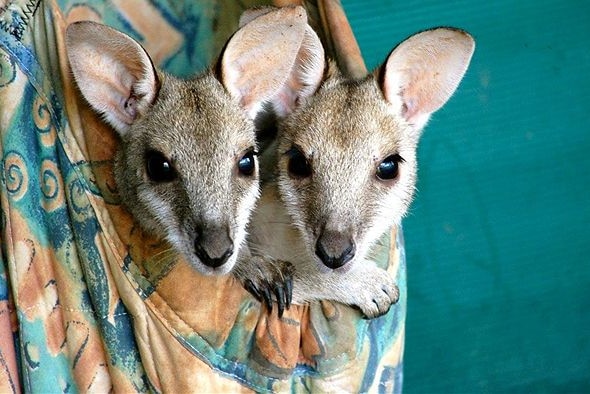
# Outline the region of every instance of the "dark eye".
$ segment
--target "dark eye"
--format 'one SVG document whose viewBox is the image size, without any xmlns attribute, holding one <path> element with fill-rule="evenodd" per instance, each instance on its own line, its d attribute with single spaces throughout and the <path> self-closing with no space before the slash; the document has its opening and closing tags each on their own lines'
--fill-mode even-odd
<svg viewBox="0 0 590 394">
<path fill-rule="evenodd" d="M 312 172 L 311 166 L 309 162 L 301 151 L 297 147 L 293 147 L 285 153 L 289 156 L 288 163 L 288 171 L 290 175 L 296 178 L 305 178 L 311 176 Z"/>
<path fill-rule="evenodd" d="M 377 177 L 382 180 L 389 180 L 394 179 L 398 176 L 399 172 L 399 163 L 404 161 L 402 157 L 397 154 L 395 154 L 387 157 L 378 165 L 376 173 Z"/>
<path fill-rule="evenodd" d="M 177 174 L 169 159 L 166 158 L 162 153 L 155 151 L 148 151 L 146 155 L 146 168 L 147 174 L 150 179 L 155 182 L 161 183 L 173 181 L 177 176 Z"/>
<path fill-rule="evenodd" d="M 256 163 L 254 157 L 255 153 L 252 149 L 244 155 L 238 162 L 238 170 L 240 174 L 246 176 L 250 176 L 254 174 L 255 168 Z"/>
</svg>

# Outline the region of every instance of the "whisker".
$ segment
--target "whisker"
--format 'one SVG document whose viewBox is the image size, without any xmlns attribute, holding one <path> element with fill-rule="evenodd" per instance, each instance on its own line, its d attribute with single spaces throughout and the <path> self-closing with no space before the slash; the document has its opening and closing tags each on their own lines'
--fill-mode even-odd
<svg viewBox="0 0 590 394">
<path fill-rule="evenodd" d="M 150 257 L 148 260 L 150 264 L 159 265 L 165 265 L 173 261 L 177 258 L 178 254 L 174 249 L 170 248 L 163 250 Z"/>
<path fill-rule="evenodd" d="M 159 256 L 167 254 L 171 252 L 174 252 L 172 248 L 170 247 L 165 249 L 164 249 L 151 256 L 151 258 L 158 258 Z"/>
</svg>

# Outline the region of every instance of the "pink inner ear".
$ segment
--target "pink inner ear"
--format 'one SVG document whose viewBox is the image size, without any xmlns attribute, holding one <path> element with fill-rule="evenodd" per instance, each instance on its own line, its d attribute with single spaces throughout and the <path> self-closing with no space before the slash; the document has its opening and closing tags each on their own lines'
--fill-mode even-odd
<svg viewBox="0 0 590 394">
<path fill-rule="evenodd" d="M 317 90 L 323 79 L 325 64 L 324 50 L 318 36 L 309 25 L 306 28 L 304 39 L 300 48 L 289 76 L 281 89 L 276 96 L 272 98 L 272 103 L 278 117 L 283 117 L 290 113 L 299 105 L 301 100 L 305 99 L 312 95 Z"/>
<path fill-rule="evenodd" d="M 137 115 L 137 101 L 136 97 L 132 95 L 123 103 L 123 107 L 124 111 L 128 114 L 130 118 L 135 119 Z"/>
<path fill-rule="evenodd" d="M 386 100 L 395 105 L 399 105 L 402 115 L 411 123 L 424 124 L 430 114 L 443 106 L 456 89 L 466 70 L 473 52 L 474 46 L 472 38 L 466 33 L 458 30 L 443 28 L 439 28 L 416 34 L 399 45 L 389 56 L 386 63 L 382 83 L 382 88 Z"/>
<path fill-rule="evenodd" d="M 402 116 L 403 116 L 407 119 L 412 118 L 417 112 L 415 101 L 410 98 L 406 98 L 402 103 L 401 112 Z"/>
<path fill-rule="evenodd" d="M 276 115 L 280 118 L 285 116 L 289 113 L 298 105 L 299 99 L 298 90 L 300 86 L 297 82 L 293 80 L 288 80 L 283 87 L 272 99 L 273 106 L 276 112 Z"/>
<path fill-rule="evenodd" d="M 437 70 L 436 67 L 441 67 L 436 64 L 422 64 L 422 59 L 409 66 L 396 64 L 394 61 L 386 65 L 395 69 L 395 66 L 401 67 L 401 71 L 394 71 L 386 70 L 386 78 L 384 82 L 384 92 L 387 100 L 393 103 L 401 99 L 401 113 L 411 124 L 413 118 L 419 115 L 429 114 L 440 108 L 446 101 L 450 95 L 445 87 L 445 82 L 440 80 L 444 77 L 444 70 Z"/>
<path fill-rule="evenodd" d="M 422 75 L 414 76 L 413 83 L 407 85 L 401 92 L 402 102 L 402 112 L 408 121 L 420 114 L 429 114 L 440 108 L 446 101 L 443 90 L 437 80 L 437 73 L 433 73 L 429 76 L 424 75 L 426 73 L 421 73 Z"/>
<path fill-rule="evenodd" d="M 323 50 L 316 35 L 307 24 L 306 13 L 302 7 L 284 7 L 265 12 L 252 19 L 247 15 L 246 23 L 229 41 L 222 56 L 221 63 L 221 81 L 231 95 L 239 100 L 251 117 L 257 112 L 263 102 L 270 102 L 281 116 L 295 107 L 298 97 L 313 93 L 321 80 L 323 73 Z"/>
<path fill-rule="evenodd" d="M 147 109 L 156 96 L 158 87 L 157 76 L 149 57 L 140 45 L 129 37 L 106 26 L 90 22 L 79 22 L 68 27 L 67 34 L 68 55 L 74 76 L 81 92 L 92 107 L 104 116 L 105 120 L 109 122 L 119 133 L 125 133 L 138 115 Z"/>
</svg>

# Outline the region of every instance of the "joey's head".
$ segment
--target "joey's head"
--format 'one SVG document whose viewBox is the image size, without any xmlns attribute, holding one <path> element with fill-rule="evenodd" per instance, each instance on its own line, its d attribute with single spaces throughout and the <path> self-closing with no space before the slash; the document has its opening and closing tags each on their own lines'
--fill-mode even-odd
<svg viewBox="0 0 590 394">
<path fill-rule="evenodd" d="M 278 181 L 281 196 L 294 223 L 302 235 L 310 255 L 314 255 L 319 265 L 332 269 L 349 269 L 358 261 L 366 257 L 372 245 L 393 225 L 399 224 L 411 201 L 416 183 L 416 149 L 421 132 L 431 114 L 442 106 L 454 92 L 466 70 L 474 48 L 473 41 L 469 35 L 459 30 L 440 28 L 420 33 L 409 38 L 393 50 L 383 65 L 372 74 L 357 80 L 346 79 L 332 66 L 323 81 L 312 96 L 299 97 L 299 105 L 279 124 Z"/>
<path fill-rule="evenodd" d="M 122 201 L 143 229 L 167 240 L 176 251 L 183 255 L 186 261 L 204 274 L 224 274 L 230 271 L 236 261 L 239 249 L 244 241 L 247 223 L 259 192 L 256 138 L 254 120 L 265 102 L 271 101 L 285 81 L 301 44 L 306 26 L 305 12 L 299 8 L 270 9 L 244 24 L 229 40 L 214 69 L 190 80 L 181 80 L 157 70 L 145 50 L 131 38 L 106 26 L 90 22 L 79 22 L 68 27 L 66 40 L 71 67 L 81 93 L 92 107 L 104 117 L 120 137 L 120 145 L 115 157 L 114 176 Z"/>
<path fill-rule="evenodd" d="M 279 151 L 279 183 L 282 197 L 295 224 L 301 231 L 310 251 L 328 268 L 335 269 L 346 265 L 356 257 L 365 255 L 372 244 L 386 229 L 399 222 L 411 201 L 416 177 L 416 136 L 409 125 L 396 117 L 382 95 L 373 76 L 360 81 L 349 82 L 336 77 L 329 79 L 303 108 L 290 116 L 282 123 Z"/>
<path fill-rule="evenodd" d="M 243 111 L 233 102 L 221 84 L 208 73 L 190 81 L 181 81 L 169 76 L 164 77 L 158 100 L 151 106 L 149 115 L 140 119 L 121 136 L 121 145 L 116 156 L 114 173 L 121 199 L 142 228 L 165 239 L 191 263 L 202 272 L 221 274 L 232 268 L 239 248 L 245 237 L 245 228 L 258 195 L 258 175 L 254 126 Z"/>
</svg>

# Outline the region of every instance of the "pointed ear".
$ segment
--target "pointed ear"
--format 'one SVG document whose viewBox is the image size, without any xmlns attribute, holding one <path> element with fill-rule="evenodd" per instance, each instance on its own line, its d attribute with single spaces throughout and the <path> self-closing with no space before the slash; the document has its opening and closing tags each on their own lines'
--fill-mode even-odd
<svg viewBox="0 0 590 394">
<path fill-rule="evenodd" d="M 324 49 L 319 38 L 313 29 L 307 24 L 305 31 L 304 39 L 297 55 L 295 63 L 290 73 L 286 82 L 282 88 L 272 101 L 272 104 L 278 116 L 283 117 L 291 112 L 304 100 L 314 94 L 323 80 L 326 64 Z"/>
<path fill-rule="evenodd" d="M 159 88 L 158 77 L 152 62 L 145 50 L 135 41 L 126 35 L 111 28 L 94 22 L 84 21 L 69 25 L 66 32 L 66 43 L 68 56 L 74 77 L 83 96 L 96 111 L 103 115 L 105 120 L 121 135 L 125 134 L 137 117 L 145 113 L 156 98 Z"/>
<path fill-rule="evenodd" d="M 453 94 L 466 71 L 473 53 L 475 45 L 472 37 L 467 33 L 458 29 L 438 28 L 419 33 L 407 39 L 394 49 L 389 56 L 385 64 L 380 71 L 380 83 L 385 99 L 391 103 L 400 106 L 402 116 L 410 123 L 421 129 L 426 123 L 432 113 L 442 107 Z"/>
<path fill-rule="evenodd" d="M 242 18 L 243 25 L 228 42 L 220 60 L 218 67 L 221 82 L 233 97 L 238 99 L 251 118 L 254 118 L 265 102 L 275 102 L 277 96 L 287 83 L 288 79 L 297 65 L 301 48 L 306 36 L 307 20 L 305 9 L 299 7 L 267 8 L 261 9 L 246 15 Z"/>
</svg>

